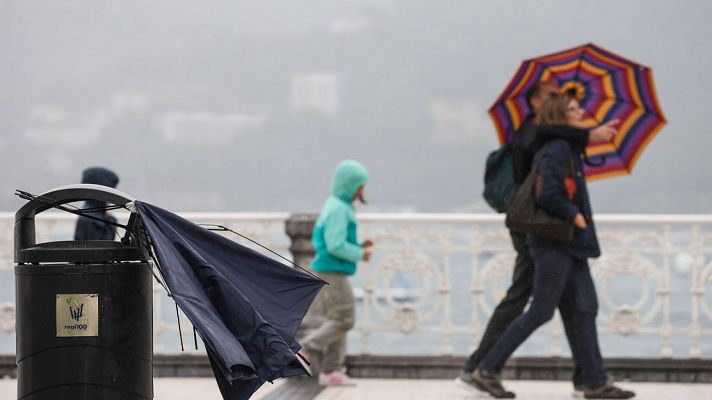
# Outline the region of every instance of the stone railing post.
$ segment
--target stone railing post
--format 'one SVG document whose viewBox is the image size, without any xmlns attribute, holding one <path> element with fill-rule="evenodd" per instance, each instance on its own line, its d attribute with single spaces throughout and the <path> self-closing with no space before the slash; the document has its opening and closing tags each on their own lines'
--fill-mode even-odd
<svg viewBox="0 0 712 400">
<path fill-rule="evenodd" d="M 291 239 L 290 251 L 292 254 L 294 263 L 304 268 L 308 267 L 315 255 L 315 251 L 311 243 L 312 232 L 317 216 L 316 214 L 308 214 L 293 214 L 285 221 L 285 232 Z"/>
<path fill-rule="evenodd" d="M 317 218 L 317 214 L 292 214 L 285 222 L 285 233 L 290 237 L 291 243 L 289 250 L 292 254 L 294 263 L 304 268 L 308 268 L 315 255 L 315 251 L 311 243 L 311 238 L 314 225 Z M 297 334 L 298 340 L 301 340 L 314 330 L 323 324 L 325 312 L 322 301 L 321 303 L 318 296 L 316 300 L 312 305 L 302 322 Z M 311 368 L 312 375 L 314 380 L 318 378 L 322 363 L 321 354 L 310 354 Z"/>
</svg>

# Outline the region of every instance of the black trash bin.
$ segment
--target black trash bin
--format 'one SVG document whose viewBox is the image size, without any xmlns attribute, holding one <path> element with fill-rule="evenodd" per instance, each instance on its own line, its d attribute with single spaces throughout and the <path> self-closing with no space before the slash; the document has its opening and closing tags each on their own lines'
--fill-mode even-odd
<svg viewBox="0 0 712 400">
<path fill-rule="evenodd" d="M 15 234 L 16 318 L 16 344 L 18 399 L 77 400 L 152 399 L 152 270 L 136 239 L 119 241 L 67 241 L 35 243 L 35 215 L 58 204 L 87 200 L 99 200 L 110 204 L 125 205 L 133 201 L 131 197 L 117 190 L 97 185 L 71 185 L 50 191 L 27 203 L 16 213 Z"/>
</svg>

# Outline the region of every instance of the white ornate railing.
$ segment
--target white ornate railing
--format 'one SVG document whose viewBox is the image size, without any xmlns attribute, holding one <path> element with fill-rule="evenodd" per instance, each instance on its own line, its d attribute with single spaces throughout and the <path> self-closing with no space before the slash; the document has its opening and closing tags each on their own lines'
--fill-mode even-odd
<svg viewBox="0 0 712 400">
<path fill-rule="evenodd" d="M 509 285 L 514 258 L 508 234 L 499 215 L 447 214 L 360 214 L 361 238 L 372 238 L 377 244 L 371 264 L 361 264 L 353 282 L 359 301 L 356 330 L 350 335 L 350 352 L 368 354 L 466 354 L 475 346 L 492 310 Z M 604 256 L 590 262 L 599 295 L 599 331 L 604 355 L 634 357 L 712 357 L 712 216 L 670 215 L 600 215 L 595 218 Z M 287 213 L 250 214 L 246 213 L 183 213 L 194 222 L 223 224 L 286 254 L 290 241 L 283 231 Z M 12 213 L 0 213 L 0 270 L 3 295 L 0 299 L 0 328 L 9 343 L 14 329 L 12 261 L 13 217 Z M 155 351 L 172 353 L 179 350 L 174 306 L 158 286 L 154 299 L 155 331 Z M 564 355 L 567 348 L 560 322 L 556 319 L 527 341 L 518 354 Z M 72 215 L 45 213 L 38 218 L 38 240 L 70 239 L 74 222 Z M 192 329 L 185 318 L 181 318 L 186 350 L 192 347 Z"/>
<path fill-rule="evenodd" d="M 408 340 L 407 346 L 428 351 L 427 343 L 440 343 L 440 354 L 462 353 L 464 340 L 468 351 L 475 346 L 491 312 L 505 292 L 510 280 L 514 258 L 508 233 L 503 227 L 501 216 L 485 215 L 362 215 L 363 238 L 372 237 L 377 243 L 376 258 L 371 266 L 362 266 L 357 286 L 362 286 L 365 299 L 358 327 L 362 338 L 361 353 L 384 352 L 404 341 L 402 334 L 425 335 L 424 341 Z M 603 351 L 620 356 L 655 357 L 688 356 L 693 357 L 712 356 L 712 216 L 656 215 L 601 215 L 596 218 L 599 237 L 604 255 L 590 263 L 598 291 L 600 307 L 598 322 Z M 544 327 L 524 347 L 523 354 L 562 355 L 564 338 L 561 324 L 555 320 Z M 411 296 L 403 296 L 403 291 L 388 288 L 402 288 L 405 283 Z M 401 334 L 389 338 L 388 332 Z"/>
</svg>

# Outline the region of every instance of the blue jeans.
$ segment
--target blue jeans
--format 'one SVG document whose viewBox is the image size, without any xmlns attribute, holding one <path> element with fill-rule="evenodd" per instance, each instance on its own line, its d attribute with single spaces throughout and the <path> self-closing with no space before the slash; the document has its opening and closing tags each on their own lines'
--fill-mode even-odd
<svg viewBox="0 0 712 400">
<path fill-rule="evenodd" d="M 586 259 L 575 259 L 560 249 L 532 246 L 530 250 L 534 260 L 534 274 L 532 302 L 528 310 L 512 322 L 485 357 L 479 364 L 479 368 L 488 373 L 499 373 L 510 356 L 536 329 L 550 320 L 558 307 L 564 320 L 568 320 L 570 327 L 569 339 L 572 352 L 579 366 L 583 385 L 590 388 L 595 388 L 605 384 L 607 378 L 599 348 L 595 321 L 598 309 L 597 296 Z"/>
<path fill-rule="evenodd" d="M 470 356 L 464 366 L 464 370 L 470 372 L 474 371 L 512 321 L 522 314 L 528 303 L 532 293 L 534 264 L 527 241 L 527 234 L 510 231 L 513 246 L 517 254 L 515 262 L 511 285 L 507 291 L 506 295 L 496 307 L 490 318 L 477 349 Z M 570 302 L 561 302 L 559 308 L 569 344 L 574 343 L 573 332 L 573 325 L 568 318 L 572 314 Z M 583 385 L 580 374 L 580 369 L 574 352 L 574 371 L 572 379 L 574 386 Z"/>
</svg>

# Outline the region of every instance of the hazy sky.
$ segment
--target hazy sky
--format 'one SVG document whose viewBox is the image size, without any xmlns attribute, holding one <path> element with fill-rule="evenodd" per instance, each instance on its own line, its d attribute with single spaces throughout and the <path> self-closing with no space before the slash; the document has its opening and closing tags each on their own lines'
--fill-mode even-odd
<svg viewBox="0 0 712 400">
<path fill-rule="evenodd" d="M 229 0 L 71 0 L 0 0 L 0 139 L 2 178 L 0 182 L 0 210 L 14 211 L 22 202 L 11 195 L 16 188 L 37 192 L 77 181 L 85 166 L 103 165 L 115 170 L 122 178 L 119 188 L 145 201 L 178 211 L 318 211 L 328 191 L 332 169 L 343 158 L 358 158 L 370 169 L 372 178 L 366 190 L 371 201 L 368 211 L 489 212 L 481 199 L 484 158 L 498 144 L 487 111 L 523 59 L 591 42 L 653 68 L 659 98 L 668 123 L 643 153 L 632 176 L 593 182 L 590 187 L 595 212 L 650 213 L 712 213 L 710 178 L 712 137 L 708 127 L 712 31 L 712 1 L 580 1 L 270 0 L 241 1 Z"/>
</svg>

